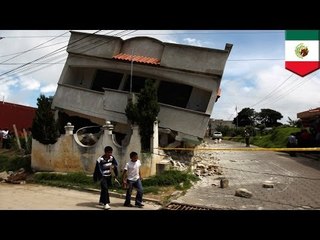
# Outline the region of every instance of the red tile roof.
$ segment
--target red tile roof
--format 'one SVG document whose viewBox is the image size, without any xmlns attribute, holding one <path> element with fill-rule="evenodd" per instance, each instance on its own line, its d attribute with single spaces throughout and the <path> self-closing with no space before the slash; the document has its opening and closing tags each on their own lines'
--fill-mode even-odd
<svg viewBox="0 0 320 240">
<path fill-rule="evenodd" d="M 141 63 L 157 65 L 160 65 L 160 59 L 154 58 L 143 56 L 132 55 L 128 54 L 121 53 L 114 56 L 113 57 L 114 59 L 121 60 L 130 61 Z"/>
</svg>

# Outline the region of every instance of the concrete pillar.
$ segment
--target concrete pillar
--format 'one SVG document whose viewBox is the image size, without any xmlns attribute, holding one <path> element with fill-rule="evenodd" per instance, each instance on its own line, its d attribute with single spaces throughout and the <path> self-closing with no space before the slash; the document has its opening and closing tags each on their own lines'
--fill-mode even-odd
<svg viewBox="0 0 320 240">
<path fill-rule="evenodd" d="M 73 135 L 74 126 L 70 124 L 72 123 L 68 122 L 66 126 L 64 127 L 65 129 L 65 135 Z"/>
<path fill-rule="evenodd" d="M 159 140 L 158 123 L 157 119 L 155 122 L 154 120 L 153 129 L 154 132 L 153 135 L 151 138 L 151 149 L 152 153 L 157 154 L 158 154 Z"/>
<path fill-rule="evenodd" d="M 112 125 L 110 121 L 106 121 L 106 122 L 105 126 L 104 124 L 102 128 L 105 132 L 106 133 L 109 135 L 112 135 L 112 130 L 114 129 L 114 125 L 113 124 Z"/>
<path fill-rule="evenodd" d="M 102 141 L 100 141 L 101 146 L 102 150 L 105 146 L 111 146 L 114 150 L 113 154 L 116 155 L 117 155 L 116 145 L 114 143 L 112 139 L 112 134 L 113 134 L 112 130 L 114 129 L 114 125 L 109 121 L 106 121 L 106 124 L 102 126 L 103 134 L 101 137 L 102 137 Z M 117 160 L 121 159 L 120 158 L 120 156 L 119 156 Z"/>
</svg>

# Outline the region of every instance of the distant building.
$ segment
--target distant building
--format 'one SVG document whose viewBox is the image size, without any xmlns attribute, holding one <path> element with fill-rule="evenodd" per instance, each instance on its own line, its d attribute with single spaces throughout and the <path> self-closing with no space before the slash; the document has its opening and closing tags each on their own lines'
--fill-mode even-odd
<svg viewBox="0 0 320 240">
<path fill-rule="evenodd" d="M 297 113 L 297 118 L 301 119 L 302 123 L 302 124 L 304 127 L 308 127 L 315 121 L 320 119 L 320 107 L 317 108 L 313 109 L 312 109 L 302 112 Z"/>
<path fill-rule="evenodd" d="M 316 147 L 320 147 L 320 107 L 317 108 L 308 110 L 303 112 L 297 113 L 297 117 L 302 120 L 302 124 L 304 128 L 308 127 L 311 138 L 309 141 L 309 145 L 307 146 Z"/>
<path fill-rule="evenodd" d="M 213 132 L 216 131 L 218 126 L 228 126 L 229 128 L 233 128 L 236 126 L 231 122 L 233 122 L 232 120 L 228 121 L 230 120 L 216 119 L 210 119 L 208 125 L 208 131 L 207 136 L 212 136 Z"/>
<path fill-rule="evenodd" d="M 4 102 L 0 102 L 0 129 L 8 129 L 12 132 L 14 131 L 13 126 L 13 124 L 15 124 L 18 131 L 22 132 L 24 128 L 26 130 L 32 127 L 32 123 L 33 119 L 35 116 L 36 108 L 31 107 L 12 103 Z"/>
</svg>

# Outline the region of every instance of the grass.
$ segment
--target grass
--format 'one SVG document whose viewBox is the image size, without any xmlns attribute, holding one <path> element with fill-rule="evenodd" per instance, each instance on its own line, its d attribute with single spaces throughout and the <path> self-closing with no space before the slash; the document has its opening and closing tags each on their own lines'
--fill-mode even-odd
<svg viewBox="0 0 320 240">
<path fill-rule="evenodd" d="M 271 131 L 269 134 L 260 136 L 256 136 L 251 139 L 251 144 L 261 147 L 270 148 L 285 148 L 286 146 L 287 141 L 289 134 L 295 132 L 299 132 L 301 128 L 289 127 L 278 127 Z"/>
<path fill-rule="evenodd" d="M 274 129 L 266 134 L 262 135 L 258 132 L 256 136 L 250 138 L 250 144 L 260 147 L 269 148 L 285 148 L 290 133 L 299 132 L 301 128 L 283 126 L 285 127 L 280 126 Z M 236 137 L 228 139 L 227 137 L 223 139 L 226 139 L 244 143 L 244 137 L 242 136 L 236 136 Z"/>
<path fill-rule="evenodd" d="M 199 178 L 190 173 L 177 171 L 165 171 L 163 174 L 150 177 L 150 178 L 142 180 L 142 183 L 144 191 L 144 196 L 158 199 L 161 203 L 165 201 L 170 197 L 171 193 L 177 190 L 186 190 L 192 186 L 192 182 L 199 180 Z M 80 189 L 91 188 L 100 190 L 100 184 L 93 182 L 92 176 L 81 173 L 76 173 L 59 174 L 55 173 L 38 173 L 33 176 L 32 182 L 42 184 L 53 186 L 76 189 Z M 127 191 L 114 184 L 109 189 L 112 191 L 123 194 Z"/>
<path fill-rule="evenodd" d="M 0 171 L 16 171 L 20 169 L 20 168 L 24 168 L 27 172 L 32 172 L 31 165 L 31 156 L 29 155 L 22 156 L 18 154 L 13 150 L 5 150 L 1 149 L 0 156 Z"/>
</svg>

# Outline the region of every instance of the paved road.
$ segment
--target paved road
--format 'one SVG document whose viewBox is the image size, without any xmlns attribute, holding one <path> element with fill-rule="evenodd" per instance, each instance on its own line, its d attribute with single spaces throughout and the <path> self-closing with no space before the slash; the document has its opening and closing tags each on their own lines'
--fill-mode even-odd
<svg viewBox="0 0 320 240">
<path fill-rule="evenodd" d="M 99 210 L 103 210 L 101 206 L 97 205 L 99 198 L 99 192 L 86 192 L 74 190 L 33 184 L 16 184 L 0 183 L 0 210 Z M 135 208 L 137 207 L 129 208 L 123 206 L 124 199 L 111 196 L 110 201 L 111 210 L 156 210 L 161 208 L 161 206 L 153 203 L 146 202 L 144 208 Z M 103 211 L 109 211 L 108 209 Z"/>
<path fill-rule="evenodd" d="M 291 157 L 287 154 L 267 151 L 263 152 L 254 151 L 250 152 L 244 151 L 222 151 L 212 150 L 211 152 L 215 159 L 219 159 L 218 164 L 222 169 L 223 175 L 216 175 L 204 178 L 191 189 L 183 196 L 178 198 L 176 202 L 201 205 L 219 209 L 260 210 L 315 209 L 320 210 L 320 161 L 306 158 L 301 156 L 295 157 Z M 244 147 L 244 143 L 237 143 L 225 141 L 217 145 L 211 142 L 208 148 L 235 148 Z M 245 188 L 253 193 L 253 198 L 235 197 L 235 190 L 238 188 Z M 226 177 L 229 181 L 229 188 L 220 188 L 220 181 L 219 177 Z M 262 186 L 265 181 L 271 181 L 275 184 L 273 188 L 263 188 Z"/>
</svg>

